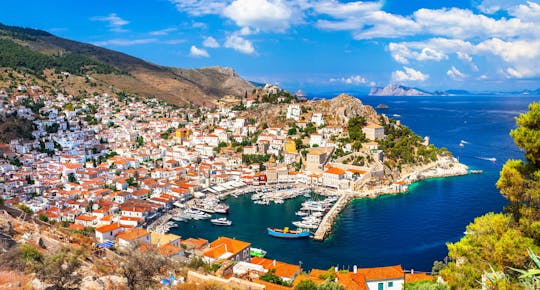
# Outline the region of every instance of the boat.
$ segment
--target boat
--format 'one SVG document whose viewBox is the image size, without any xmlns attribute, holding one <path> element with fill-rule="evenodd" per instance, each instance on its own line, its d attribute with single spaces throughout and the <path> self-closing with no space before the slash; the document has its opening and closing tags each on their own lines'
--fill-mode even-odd
<svg viewBox="0 0 540 290">
<path fill-rule="evenodd" d="M 310 214 L 304 211 L 297 211 L 295 214 L 298 216 L 306 216 Z"/>
<path fill-rule="evenodd" d="M 178 216 L 176 216 L 171 218 L 173 219 L 171 220 L 183 222 L 187 221 L 186 217 Z"/>
<path fill-rule="evenodd" d="M 250 248 L 250 255 L 253 257 L 257 257 L 264 258 L 266 256 L 267 252 L 259 248 Z"/>
<path fill-rule="evenodd" d="M 229 206 L 228 206 L 224 204 L 217 204 L 214 209 L 215 213 L 224 214 L 228 214 L 229 212 Z"/>
<path fill-rule="evenodd" d="M 482 174 L 483 172 L 483 170 L 477 170 L 471 169 L 470 171 L 469 169 L 469 174 Z"/>
<path fill-rule="evenodd" d="M 226 218 L 222 218 L 224 217 L 220 218 L 215 218 L 210 220 L 212 224 L 220 226 L 230 226 L 232 225 L 232 221 L 231 221 Z"/>
<path fill-rule="evenodd" d="M 300 228 L 311 229 L 317 229 L 318 227 L 318 225 L 317 224 L 305 221 L 295 221 L 291 223 L 294 225 Z"/>
<path fill-rule="evenodd" d="M 287 227 L 286 227 L 282 229 L 274 228 L 267 228 L 267 231 L 268 235 L 279 238 L 288 238 L 292 239 L 299 238 L 307 238 L 310 236 L 310 232 L 306 230 L 299 230 L 301 229 L 295 230 L 291 230 Z"/>
<path fill-rule="evenodd" d="M 396 117 L 401 117 L 401 115 L 397 114 L 393 114 L 392 116 L 398 118 Z"/>
<path fill-rule="evenodd" d="M 389 107 L 388 105 L 384 104 L 379 104 L 375 107 L 378 109 L 388 109 Z"/>
</svg>

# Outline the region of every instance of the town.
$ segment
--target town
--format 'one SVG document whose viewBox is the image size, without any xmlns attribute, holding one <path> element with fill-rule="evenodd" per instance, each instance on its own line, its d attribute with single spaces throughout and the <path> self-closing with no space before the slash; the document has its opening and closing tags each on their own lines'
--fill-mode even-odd
<svg viewBox="0 0 540 290">
<path fill-rule="evenodd" d="M 147 244 L 155 246 L 159 253 L 170 259 L 188 260 L 198 256 L 205 264 L 221 266 L 214 274 L 202 274 L 191 270 L 184 281 L 209 282 L 249 289 L 289 289 L 305 280 L 318 284 L 330 281 L 349 289 L 401 289 L 406 282 L 435 279 L 435 277 L 403 270 L 400 266 L 326 270 L 305 270 L 299 265 L 273 260 L 253 254 L 250 243 L 225 237 L 210 241 L 204 239 L 204 233 L 197 237 L 181 237 L 167 232 L 178 225 L 174 219 L 205 217 L 203 210 L 214 213 L 228 208 L 221 201 L 228 196 L 254 194 L 256 202 L 266 204 L 315 192 L 331 200 L 321 212 L 296 224 L 312 230 L 310 236 L 317 240 L 325 239 L 341 209 L 353 198 L 376 196 L 382 194 L 406 192 L 408 184 L 424 178 L 467 174 L 467 168 L 448 154 L 433 147 L 427 138 L 415 138 L 413 145 L 418 147 L 410 158 L 422 162 L 414 163 L 385 156 L 385 149 L 399 147 L 388 141 L 387 135 L 405 134 L 400 123 L 376 112 L 350 96 L 342 95 L 332 100 L 309 101 L 299 95 L 292 95 L 270 84 L 240 98 L 225 98 L 208 107 L 171 105 L 154 98 L 143 98 L 120 91 L 81 97 L 61 93 L 47 94 L 38 86 L 20 84 L 12 92 L 0 91 L 0 114 L 4 119 L 18 120 L 12 130 L 25 137 L 6 140 L 0 146 L 0 194 L 2 206 L 16 208 L 44 223 L 93 238 L 96 249 L 121 253 Z M 265 118 L 265 102 L 277 111 L 280 115 L 270 121 Z M 177 283 L 177 278 L 162 279 L 162 283 Z M 327 107 L 340 106 L 341 110 Z"/>
</svg>

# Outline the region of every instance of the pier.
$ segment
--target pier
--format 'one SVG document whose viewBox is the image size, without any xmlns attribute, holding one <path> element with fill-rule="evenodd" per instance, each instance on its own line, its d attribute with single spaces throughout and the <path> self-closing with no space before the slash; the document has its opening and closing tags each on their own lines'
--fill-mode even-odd
<svg viewBox="0 0 540 290">
<path fill-rule="evenodd" d="M 314 235 L 314 240 L 319 241 L 323 241 L 331 232 L 334 224 L 337 218 L 343 209 L 348 205 L 350 201 L 356 198 L 360 198 L 373 197 L 386 193 L 397 193 L 396 191 L 388 187 L 381 187 L 376 189 L 361 191 L 363 192 L 342 192 L 340 197 L 330 210 L 323 218 L 321 222 Z"/>
<path fill-rule="evenodd" d="M 334 223 L 336 219 L 340 213 L 347 205 L 352 199 L 352 195 L 348 194 L 343 194 L 324 217 L 321 222 L 317 230 L 314 235 L 314 240 L 320 241 L 324 240 L 331 231 Z"/>
</svg>

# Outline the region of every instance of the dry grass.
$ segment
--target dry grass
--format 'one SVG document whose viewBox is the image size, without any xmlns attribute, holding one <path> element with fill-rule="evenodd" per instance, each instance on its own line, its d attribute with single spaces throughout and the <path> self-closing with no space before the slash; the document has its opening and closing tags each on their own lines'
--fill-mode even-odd
<svg viewBox="0 0 540 290">
<path fill-rule="evenodd" d="M 25 274 L 21 272 L 9 271 L 0 271 L 0 289 L 31 289 L 30 284 L 31 276 Z"/>
</svg>

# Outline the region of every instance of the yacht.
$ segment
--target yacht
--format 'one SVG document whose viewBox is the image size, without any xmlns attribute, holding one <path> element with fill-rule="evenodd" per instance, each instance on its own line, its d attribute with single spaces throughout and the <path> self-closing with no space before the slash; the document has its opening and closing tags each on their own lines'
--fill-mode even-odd
<svg viewBox="0 0 540 290">
<path fill-rule="evenodd" d="M 223 218 L 215 218 L 210 220 L 212 224 L 220 226 L 230 226 L 232 225 L 232 221 L 231 221 L 226 218 L 222 217 Z"/>
</svg>

